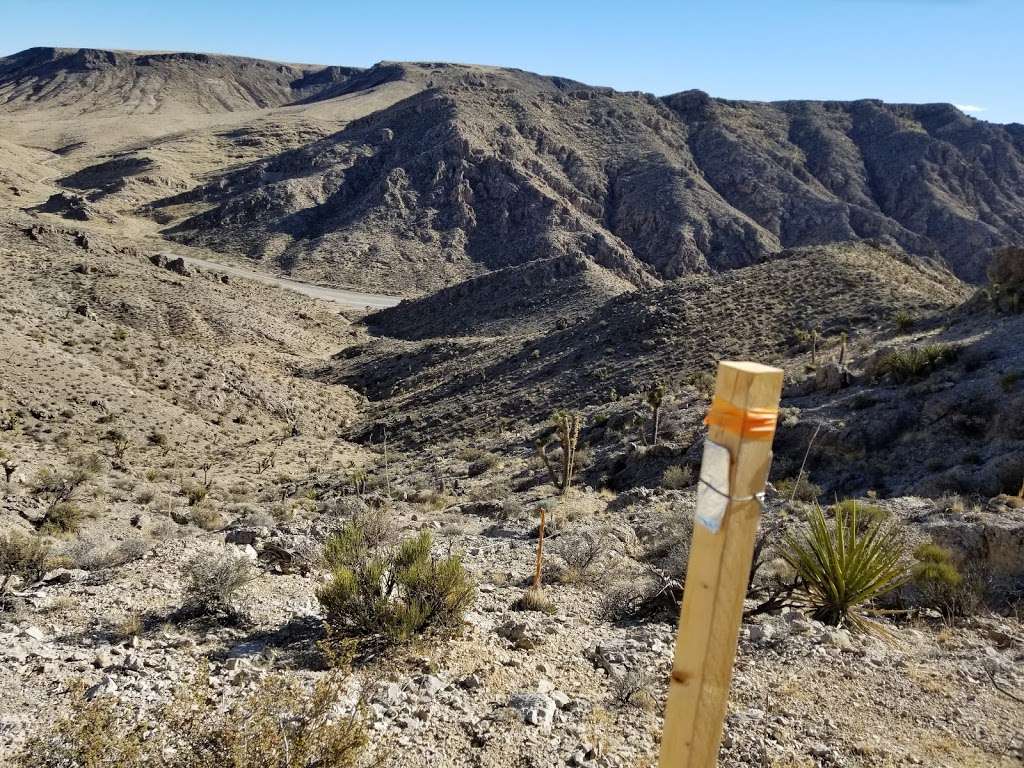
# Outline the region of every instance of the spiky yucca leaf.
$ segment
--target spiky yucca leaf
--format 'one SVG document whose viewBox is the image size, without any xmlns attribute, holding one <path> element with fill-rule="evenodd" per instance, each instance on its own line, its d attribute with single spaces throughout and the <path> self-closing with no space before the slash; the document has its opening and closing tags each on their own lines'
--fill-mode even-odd
<svg viewBox="0 0 1024 768">
<path fill-rule="evenodd" d="M 828 624 L 839 626 L 846 624 L 858 630 L 871 630 L 872 625 L 861 612 L 862 606 L 903 584 L 909 579 L 904 541 L 898 530 L 884 519 L 877 519 L 858 525 L 857 505 L 836 507 L 831 525 L 820 506 L 814 505 L 808 517 L 808 530 L 801 536 L 787 535 L 782 558 L 793 568 L 800 580 L 804 597 L 811 608 L 813 617 Z"/>
</svg>

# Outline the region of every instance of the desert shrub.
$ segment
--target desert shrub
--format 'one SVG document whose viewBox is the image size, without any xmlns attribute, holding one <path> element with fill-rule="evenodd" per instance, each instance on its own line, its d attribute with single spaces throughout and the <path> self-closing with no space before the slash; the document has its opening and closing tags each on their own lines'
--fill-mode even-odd
<svg viewBox="0 0 1024 768">
<path fill-rule="evenodd" d="M 156 495 L 156 490 L 148 485 L 137 490 L 134 499 L 135 503 L 142 505 L 149 505 L 154 499 Z"/>
<path fill-rule="evenodd" d="M 1000 380 L 1000 385 L 1004 392 L 1011 392 L 1020 381 L 1024 380 L 1024 371 L 1017 370 L 1019 371 L 1012 371 L 1002 376 Z"/>
<path fill-rule="evenodd" d="M 984 598 L 976 574 L 970 574 L 972 578 L 965 578 L 953 561 L 952 551 L 932 542 L 927 542 L 917 547 L 914 552 L 915 562 L 912 567 L 913 584 L 917 591 L 918 602 L 925 607 L 937 610 L 947 618 L 970 615 L 976 611 Z"/>
<path fill-rule="evenodd" d="M 1024 311 L 1024 248 L 1016 247 L 1008 247 L 999 250 L 994 254 L 989 266 L 988 273 L 990 284 L 989 291 L 997 308 L 1003 311 L 1019 312 Z"/>
<path fill-rule="evenodd" d="M 251 561 L 243 555 L 222 552 L 198 554 L 183 567 L 184 614 L 194 616 L 214 616 L 220 614 L 232 618 L 239 618 L 241 613 L 236 604 L 238 592 L 257 577 L 257 572 Z"/>
<path fill-rule="evenodd" d="M 225 524 L 225 519 L 217 510 L 208 505 L 200 505 L 193 508 L 189 516 L 189 521 L 203 530 L 208 531 L 216 531 L 222 529 Z"/>
<path fill-rule="evenodd" d="M 786 499 L 810 503 L 816 501 L 824 491 L 820 486 L 812 482 L 806 474 L 802 474 L 795 478 L 784 478 L 773 483 L 778 494 Z"/>
<path fill-rule="evenodd" d="M 29 485 L 30 493 L 49 497 L 53 503 L 70 501 L 85 483 L 96 477 L 104 468 L 102 460 L 97 454 L 76 457 L 71 467 L 63 471 L 59 471 L 49 466 L 42 467 L 37 471 Z"/>
<path fill-rule="evenodd" d="M 64 501 L 53 504 L 47 511 L 40 527 L 41 532 L 53 535 L 66 535 L 76 533 L 80 528 L 85 516 L 84 511 L 75 503 L 68 501 Z"/>
<path fill-rule="evenodd" d="M 875 522 L 883 522 L 889 519 L 890 515 L 888 511 L 878 505 L 862 503 L 854 499 L 843 499 L 832 505 L 829 509 L 834 513 L 841 512 L 848 516 L 856 512 L 859 526 L 861 530 Z"/>
<path fill-rule="evenodd" d="M 366 528 L 353 521 L 329 539 L 324 547 L 324 559 L 331 572 L 330 580 L 317 591 L 316 595 L 323 608 L 327 624 L 332 634 L 356 639 L 358 643 L 385 645 L 403 643 L 429 633 L 441 634 L 453 632 L 461 625 L 464 613 L 472 603 L 475 590 L 458 556 L 437 559 L 431 555 L 432 538 L 426 531 L 395 546 L 390 546 L 368 538 Z"/>
<path fill-rule="evenodd" d="M 808 528 L 802 535 L 786 534 L 780 555 L 796 574 L 800 584 L 800 593 L 810 607 L 814 618 L 836 626 L 847 625 L 860 630 L 869 630 L 873 626 L 863 613 L 863 607 L 871 601 L 902 585 L 909 577 L 905 559 L 905 545 L 900 531 L 889 522 L 877 520 L 865 526 L 860 525 L 856 506 L 849 510 L 837 506 L 831 525 L 820 506 L 815 504 L 808 515 Z"/>
<path fill-rule="evenodd" d="M 184 483 L 181 489 L 181 495 L 186 498 L 190 506 L 194 506 L 198 504 L 206 498 L 209 492 L 209 488 L 205 485 L 198 483 Z"/>
<path fill-rule="evenodd" d="M 565 584 L 578 583 L 592 579 L 595 566 L 603 559 L 609 548 L 609 533 L 602 529 L 571 532 L 557 539 L 553 548 L 554 552 L 562 561 L 555 575 L 556 580 Z"/>
<path fill-rule="evenodd" d="M 100 697 L 87 702 L 80 689 L 74 711 L 31 738 L 15 759 L 15 768 L 142 768 L 148 765 L 169 768 L 348 768 L 357 765 L 368 739 L 359 711 L 339 711 L 338 705 L 346 694 L 345 678 L 339 671 L 322 676 L 309 692 L 296 678 L 277 676 L 265 678 L 251 693 L 227 707 L 219 706 L 205 667 L 194 682 L 180 686 L 170 703 L 151 711 L 137 710 L 114 698 Z"/>
<path fill-rule="evenodd" d="M 120 567 L 141 558 L 147 553 L 149 548 L 142 538 L 132 538 L 115 544 L 103 544 L 93 541 L 78 541 L 64 552 L 76 568 L 88 571 L 93 571 Z"/>
<path fill-rule="evenodd" d="M 597 609 L 598 617 L 605 621 L 614 622 L 638 620 L 674 620 L 678 618 L 683 589 L 682 581 L 653 570 L 651 573 L 639 579 L 619 582 L 608 587 L 603 593 Z"/>
<path fill-rule="evenodd" d="M 50 556 L 50 547 L 44 540 L 36 536 L 19 534 L 15 531 L 5 536 L 0 536 L 0 597 L 4 593 L 11 579 L 16 576 L 26 583 L 32 583 L 39 580 L 45 574 Z"/>
<path fill-rule="evenodd" d="M 631 707 L 646 710 L 653 710 L 656 706 L 657 702 L 653 691 L 654 681 L 650 673 L 638 666 L 612 676 L 610 682 L 612 701 L 621 708 Z"/>
<path fill-rule="evenodd" d="M 468 473 L 469 477 L 476 477 L 498 466 L 501 460 L 494 454 L 485 452 L 469 464 Z"/>
<path fill-rule="evenodd" d="M 663 472 L 661 480 L 661 486 L 667 489 L 680 490 L 690 486 L 693 482 L 693 470 L 688 466 L 674 465 L 669 467 Z"/>
<path fill-rule="evenodd" d="M 687 567 L 694 523 L 692 511 L 674 505 L 654 541 L 649 544 L 642 556 L 643 561 L 658 566 L 673 573 L 684 574 Z"/>
<path fill-rule="evenodd" d="M 876 378 L 890 377 L 896 383 L 904 383 L 925 377 L 938 368 L 956 359 L 959 352 L 959 347 L 946 344 L 930 344 L 889 352 L 880 359 L 874 369 Z"/>
<path fill-rule="evenodd" d="M 456 455 L 461 461 L 471 462 L 475 461 L 483 457 L 487 452 L 483 449 L 477 446 L 468 446 L 458 451 Z"/>
</svg>

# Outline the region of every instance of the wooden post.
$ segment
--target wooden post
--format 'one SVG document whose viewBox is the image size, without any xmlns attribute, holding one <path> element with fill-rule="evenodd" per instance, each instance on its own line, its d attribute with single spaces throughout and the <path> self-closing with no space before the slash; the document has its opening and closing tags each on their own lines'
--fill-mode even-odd
<svg viewBox="0 0 1024 768">
<path fill-rule="evenodd" d="M 771 448 L 784 371 L 752 362 L 720 362 L 714 399 L 708 418 L 709 440 L 727 448 L 730 454 L 729 503 L 716 533 L 698 519 L 694 526 L 673 666 L 669 687 L 659 768 L 712 768 L 717 762 L 738 636 L 760 514 L 760 503 L 755 497 L 763 491 L 771 461 Z"/>
</svg>

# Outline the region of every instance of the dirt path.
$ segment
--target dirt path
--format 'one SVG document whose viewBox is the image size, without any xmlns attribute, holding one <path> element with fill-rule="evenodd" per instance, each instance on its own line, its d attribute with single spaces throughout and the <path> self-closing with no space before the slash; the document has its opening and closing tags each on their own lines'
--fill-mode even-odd
<svg viewBox="0 0 1024 768">
<path fill-rule="evenodd" d="M 331 288 L 280 277 L 267 273 L 219 263 L 187 255 L 168 252 L 164 254 L 169 258 L 183 257 L 187 263 L 197 267 L 291 290 L 310 297 L 335 302 L 344 306 L 354 308 L 382 308 L 394 306 L 401 301 L 401 297 L 364 293 L 342 289 Z"/>
</svg>

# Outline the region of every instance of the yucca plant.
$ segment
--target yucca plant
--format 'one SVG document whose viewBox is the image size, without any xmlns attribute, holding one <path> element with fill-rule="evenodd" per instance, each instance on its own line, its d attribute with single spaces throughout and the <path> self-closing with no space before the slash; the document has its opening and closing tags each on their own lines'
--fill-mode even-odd
<svg viewBox="0 0 1024 768">
<path fill-rule="evenodd" d="M 794 570 L 799 579 L 801 596 L 811 608 L 813 618 L 835 626 L 846 625 L 857 630 L 868 631 L 874 628 L 872 623 L 861 611 L 867 603 L 904 584 L 909 578 L 904 541 L 898 530 L 884 519 L 873 519 L 866 525 L 858 521 L 857 505 L 840 505 L 835 507 L 832 522 L 828 521 L 822 508 L 815 504 L 808 516 L 808 529 L 800 536 L 787 534 L 781 556 Z"/>
</svg>

